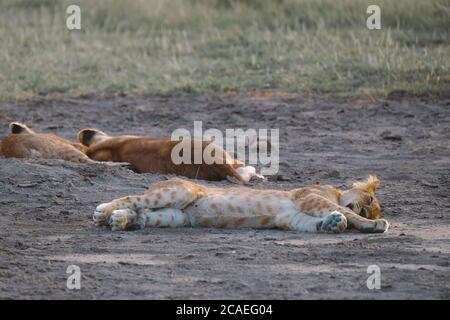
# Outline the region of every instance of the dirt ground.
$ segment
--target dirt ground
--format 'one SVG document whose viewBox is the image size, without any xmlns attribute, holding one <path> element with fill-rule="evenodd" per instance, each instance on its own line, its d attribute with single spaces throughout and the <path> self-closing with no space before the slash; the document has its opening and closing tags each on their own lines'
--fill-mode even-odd
<svg viewBox="0 0 450 320">
<path fill-rule="evenodd" d="M 197 97 L 86 97 L 81 99 L 39 100 L 17 104 L 0 104 L 1 137 L 7 134 L 9 120 L 24 121 L 37 130 L 52 132 L 74 140 L 77 131 L 84 127 L 95 127 L 116 134 L 168 135 L 176 128 L 193 129 L 193 120 L 202 120 L 204 128 L 280 128 L 280 177 L 271 177 L 267 183 L 253 183 L 256 188 L 290 189 L 314 183 L 330 183 L 341 187 L 350 186 L 353 180 L 372 174 L 378 175 L 382 183 L 378 193 L 385 217 L 392 224 L 387 234 L 363 234 L 355 232 L 340 234 L 303 234 L 275 230 L 149 229 L 131 232 L 115 232 L 93 226 L 92 215 L 96 205 L 124 195 L 142 193 L 150 183 L 164 179 L 162 175 L 134 173 L 126 168 L 108 168 L 101 165 L 78 165 L 61 161 L 24 161 L 0 158 L 0 298 L 27 299 L 164 299 L 396 299 L 450 299 L 450 100 L 400 99 L 373 102 L 369 101 L 312 97 L 238 95 Z M 66 268 L 72 264 L 78 265 L 82 271 L 81 290 L 66 289 Z M 366 285 L 368 265 L 379 265 L 381 272 L 381 290 L 369 290 Z M 208 184 L 229 185 L 228 181 Z"/>
</svg>

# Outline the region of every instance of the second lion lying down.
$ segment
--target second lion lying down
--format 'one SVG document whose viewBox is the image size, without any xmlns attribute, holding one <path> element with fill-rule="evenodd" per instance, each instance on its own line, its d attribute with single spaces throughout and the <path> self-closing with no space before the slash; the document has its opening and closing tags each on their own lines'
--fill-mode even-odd
<svg viewBox="0 0 450 320">
<path fill-rule="evenodd" d="M 92 160 L 101 161 L 126 162 L 131 164 L 137 172 L 145 173 L 175 174 L 195 179 L 210 180 L 223 180 L 227 179 L 233 182 L 249 182 L 253 177 L 264 181 L 264 177 L 256 173 L 255 167 L 247 166 L 242 162 L 233 158 L 224 150 L 211 141 L 197 141 L 199 145 L 199 151 L 203 154 L 205 150 L 212 147 L 217 154 L 218 161 L 208 163 L 203 160 L 198 164 L 195 164 L 195 149 L 196 143 L 192 140 L 185 140 L 184 145 L 190 154 L 188 163 L 174 164 L 172 157 L 173 150 L 183 145 L 183 142 L 174 141 L 169 137 L 121 136 L 111 136 L 99 130 L 86 128 L 82 130 L 78 133 L 78 141 L 87 148 L 86 153 Z"/>
<path fill-rule="evenodd" d="M 380 182 L 376 177 L 370 176 L 364 181 L 354 183 L 352 189 L 342 190 L 330 185 L 314 185 L 288 191 L 254 189 L 243 187 L 225 188 L 209 187 L 176 178 L 152 184 L 144 195 L 128 196 L 97 206 L 93 219 L 96 225 L 110 225 L 113 230 L 133 230 L 147 227 L 187 227 L 250 228 L 273 228 L 303 232 L 342 232 L 349 228 L 354 228 L 362 232 L 373 233 L 387 232 L 389 226 L 388 222 L 381 218 L 381 211 L 379 202 L 375 195 L 375 191 Z"/>
</svg>

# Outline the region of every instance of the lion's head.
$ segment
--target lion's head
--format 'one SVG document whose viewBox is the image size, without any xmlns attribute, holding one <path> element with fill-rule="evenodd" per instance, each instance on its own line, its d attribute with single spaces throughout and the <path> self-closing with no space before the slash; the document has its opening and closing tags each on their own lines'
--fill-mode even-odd
<svg viewBox="0 0 450 320">
<path fill-rule="evenodd" d="M 368 219 L 379 219 L 381 216 L 381 208 L 380 203 L 375 194 L 375 189 L 379 187 L 380 181 L 377 177 L 373 176 L 369 176 L 365 181 L 359 181 L 354 183 L 351 189 L 347 190 L 342 193 L 340 201 L 341 205 L 347 207 L 352 210 L 359 215 Z"/>
</svg>

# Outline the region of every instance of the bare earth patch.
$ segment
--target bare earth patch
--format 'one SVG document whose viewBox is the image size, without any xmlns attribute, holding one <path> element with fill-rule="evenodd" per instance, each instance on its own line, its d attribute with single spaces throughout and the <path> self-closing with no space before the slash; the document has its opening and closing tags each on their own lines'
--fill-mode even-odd
<svg viewBox="0 0 450 320">
<path fill-rule="evenodd" d="M 0 104 L 2 135 L 6 134 L 8 121 L 24 121 L 37 130 L 53 132 L 74 140 L 77 131 L 84 127 L 95 127 L 117 134 L 169 135 L 176 128 L 193 129 L 193 120 L 202 120 L 204 128 L 280 128 L 281 151 L 280 178 L 272 177 L 268 183 L 254 185 L 258 188 L 288 189 L 319 182 L 348 187 L 352 180 L 371 174 L 378 175 L 382 183 L 378 193 L 385 217 L 392 223 L 387 234 L 368 235 L 352 232 L 338 235 L 308 234 L 270 230 L 156 229 L 117 233 L 93 226 L 92 214 L 96 205 L 120 196 L 143 192 L 150 183 L 164 179 L 161 175 L 137 174 L 125 168 L 108 168 L 98 165 L 78 165 L 61 161 L 24 161 L 0 158 L 0 298 L 53 299 L 181 298 L 286 299 L 344 298 L 351 299 L 431 298 L 450 299 L 450 102 L 418 99 L 378 101 L 353 101 L 309 97 L 246 95 L 224 97 L 127 97 L 50 100 L 34 100 L 23 104 Z M 66 290 L 66 268 L 70 263 L 80 266 L 82 274 L 81 290 Z M 381 268 L 381 290 L 370 290 L 366 287 L 367 267 L 373 263 Z M 228 185 L 227 181 L 209 184 Z"/>
</svg>

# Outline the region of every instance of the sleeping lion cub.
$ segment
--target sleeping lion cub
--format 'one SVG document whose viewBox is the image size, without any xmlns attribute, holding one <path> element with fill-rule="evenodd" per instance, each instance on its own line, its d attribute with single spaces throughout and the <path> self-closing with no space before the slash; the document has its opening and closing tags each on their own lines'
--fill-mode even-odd
<svg viewBox="0 0 450 320">
<path fill-rule="evenodd" d="M 117 166 L 130 167 L 128 163 L 99 162 L 91 159 L 86 155 L 87 147 L 77 142 L 73 142 L 55 135 L 46 133 L 37 133 L 24 124 L 16 122 L 12 122 L 9 126 L 11 131 L 9 135 L 0 142 L 0 154 L 8 158 L 39 159 L 58 159 L 78 163 L 82 163 L 99 164 L 108 167 L 119 167 Z"/>
<path fill-rule="evenodd" d="M 260 179 L 264 179 L 261 175 L 257 174 L 255 168 L 251 166 L 246 166 L 243 162 L 233 159 L 226 151 L 216 145 L 214 150 L 218 150 L 221 163 L 206 164 L 203 160 L 201 164 L 194 164 L 194 158 L 195 148 L 194 140 L 187 141 L 187 147 L 191 149 L 191 163 L 174 164 L 172 160 L 172 150 L 181 142 L 172 140 L 168 137 L 117 136 L 113 137 L 99 130 L 87 128 L 80 131 L 77 136 L 79 142 L 88 148 L 86 153 L 91 159 L 99 161 L 128 162 L 139 172 L 146 173 L 174 174 L 194 179 L 211 180 L 227 180 L 242 182 L 249 182 L 252 177 L 256 177 Z M 201 141 L 202 153 L 213 142 L 209 141 Z"/>
<path fill-rule="evenodd" d="M 314 185 L 288 191 L 250 189 L 245 187 L 225 188 L 209 187 L 176 178 L 166 181 L 154 183 L 145 194 L 121 198 L 98 206 L 95 211 L 93 218 L 96 225 L 109 225 L 114 230 L 132 230 L 147 227 L 187 227 L 248 228 L 273 228 L 303 232 L 331 232 L 340 233 L 351 227 L 365 233 L 380 233 L 388 231 L 389 223 L 381 218 L 381 210 L 379 202 L 375 195 L 375 191 L 380 182 L 376 177 L 370 176 L 364 181 L 354 183 L 352 189 L 342 190 L 330 185 Z"/>
<path fill-rule="evenodd" d="M 1 141 L 0 148 L 0 154 L 8 158 L 12 157 L 16 158 L 37 159 L 60 159 L 75 162 L 94 162 L 85 155 L 87 148 L 81 144 L 67 140 L 52 134 L 44 133 L 37 133 L 24 124 L 16 122 L 12 122 L 9 126 L 11 131 L 10 134 Z"/>
</svg>

